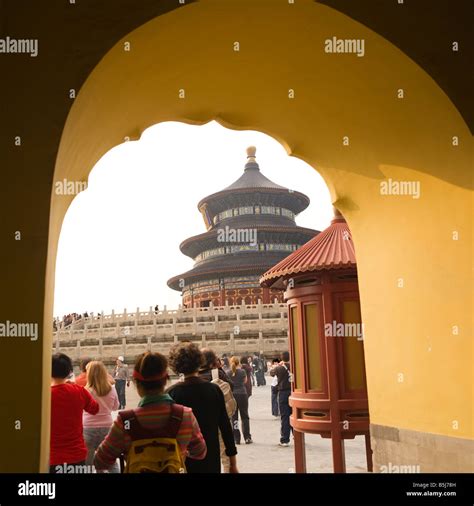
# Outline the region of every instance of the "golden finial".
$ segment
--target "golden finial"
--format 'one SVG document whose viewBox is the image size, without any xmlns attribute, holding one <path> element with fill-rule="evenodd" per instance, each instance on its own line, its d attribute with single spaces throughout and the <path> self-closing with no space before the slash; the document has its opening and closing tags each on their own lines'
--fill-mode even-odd
<svg viewBox="0 0 474 506">
<path fill-rule="evenodd" d="M 246 151 L 247 153 L 247 163 L 256 163 L 256 147 L 254 146 L 249 146 Z"/>
</svg>

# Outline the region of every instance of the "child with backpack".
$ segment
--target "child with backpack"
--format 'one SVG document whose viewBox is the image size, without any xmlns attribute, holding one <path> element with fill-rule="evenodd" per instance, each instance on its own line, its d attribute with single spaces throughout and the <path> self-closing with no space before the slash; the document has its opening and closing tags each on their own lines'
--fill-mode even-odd
<svg viewBox="0 0 474 506">
<path fill-rule="evenodd" d="M 124 473 L 186 473 L 185 458 L 190 457 L 197 460 L 204 459 L 208 450 L 197 421 L 191 409 L 175 403 L 171 397 L 164 392 L 168 378 L 168 362 L 165 356 L 159 353 L 146 352 L 138 357 L 134 367 L 133 379 L 141 399 L 137 409 L 120 412 L 109 433 L 99 447 L 94 458 L 94 464 L 97 470 L 107 469 L 119 458 L 123 457 L 126 462 Z"/>
</svg>

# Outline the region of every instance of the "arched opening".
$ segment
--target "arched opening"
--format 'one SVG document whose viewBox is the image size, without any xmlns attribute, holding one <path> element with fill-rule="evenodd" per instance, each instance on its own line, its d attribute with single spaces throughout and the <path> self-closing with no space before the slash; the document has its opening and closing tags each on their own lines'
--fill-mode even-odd
<svg viewBox="0 0 474 506">
<path fill-rule="evenodd" d="M 260 275 L 328 226 L 332 212 L 329 193 L 321 177 L 303 161 L 289 157 L 278 142 L 261 132 L 229 130 L 214 122 L 201 126 L 165 122 L 147 129 L 139 141 L 123 143 L 105 154 L 91 171 L 86 192 L 80 194 L 69 208 L 61 230 L 56 271 L 55 316 L 66 315 L 54 337 L 53 350 L 73 358 L 76 377 L 81 374 L 79 364 L 85 359 L 101 360 L 113 376 L 118 356 L 131 368 L 140 352 L 155 351 L 168 355 L 175 342 L 191 340 L 201 347 L 212 348 L 217 355 L 247 353 L 258 354 L 264 362 L 288 350 L 288 323 L 284 304 L 275 304 L 268 289 L 260 287 Z M 254 441 L 261 445 L 261 459 L 257 462 L 244 450 L 238 453 L 241 472 L 284 472 L 293 467 L 293 452 L 285 452 L 278 461 L 271 457 L 271 446 L 278 443 L 279 429 L 268 409 L 271 377 L 266 379 L 259 373 L 259 379 L 249 403 L 250 424 Z M 320 469 L 329 464 L 317 455 L 327 455 L 328 440 L 312 437 L 308 439 L 308 469 Z M 359 471 L 364 449 L 357 440 L 356 451 L 349 449 L 349 471 Z M 133 384 L 119 393 L 127 409 L 137 406 L 139 400 Z M 231 310 L 212 296 L 219 294 L 225 301 L 227 290 L 234 294 L 235 307 Z M 283 291 L 274 287 L 272 294 L 283 303 Z M 245 149 L 249 143 L 259 147 Z"/>
</svg>

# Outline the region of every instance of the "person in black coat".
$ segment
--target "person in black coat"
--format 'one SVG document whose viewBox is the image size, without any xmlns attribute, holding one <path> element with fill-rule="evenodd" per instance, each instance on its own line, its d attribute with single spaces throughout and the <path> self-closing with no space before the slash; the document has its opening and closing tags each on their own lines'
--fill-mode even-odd
<svg viewBox="0 0 474 506">
<path fill-rule="evenodd" d="M 217 385 L 199 377 L 199 371 L 203 361 L 202 353 L 194 343 L 188 342 L 175 344 L 171 349 L 169 356 L 169 364 L 175 373 L 184 375 L 184 381 L 177 382 L 169 388 L 167 393 L 178 403 L 191 408 L 198 422 L 207 446 L 207 456 L 202 460 L 186 459 L 186 468 L 188 473 L 221 473 L 221 468 L 219 438 L 219 429 L 230 461 L 229 473 L 238 473 L 236 457 L 237 452 L 232 429 L 226 410 L 224 396 L 221 390 Z"/>
</svg>

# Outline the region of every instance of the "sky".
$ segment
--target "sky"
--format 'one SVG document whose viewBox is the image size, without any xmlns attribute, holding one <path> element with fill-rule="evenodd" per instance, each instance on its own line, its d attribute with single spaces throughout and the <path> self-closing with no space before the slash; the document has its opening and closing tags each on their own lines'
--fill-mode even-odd
<svg viewBox="0 0 474 506">
<path fill-rule="evenodd" d="M 193 267 L 193 260 L 180 252 L 179 245 L 186 238 L 207 231 L 196 204 L 204 197 L 225 188 L 242 175 L 246 161 L 246 147 L 253 145 L 257 147 L 256 158 L 262 173 L 277 184 L 305 193 L 311 200 L 309 207 L 296 218 L 297 225 L 322 230 L 330 224 L 332 208 L 328 189 L 317 171 L 301 160 L 288 156 L 282 145 L 268 135 L 254 131 L 233 131 L 213 121 L 200 127 L 176 122 L 164 122 L 146 129 L 139 141 L 125 142 L 113 148 L 100 159 L 90 172 L 87 189 L 76 196 L 66 214 L 59 239 L 55 281 L 54 316 L 61 316 L 70 313 L 124 311 L 147 310 L 156 304 L 176 310 L 181 301 L 180 293 L 169 288 L 166 283 L 169 278 Z"/>
</svg>

